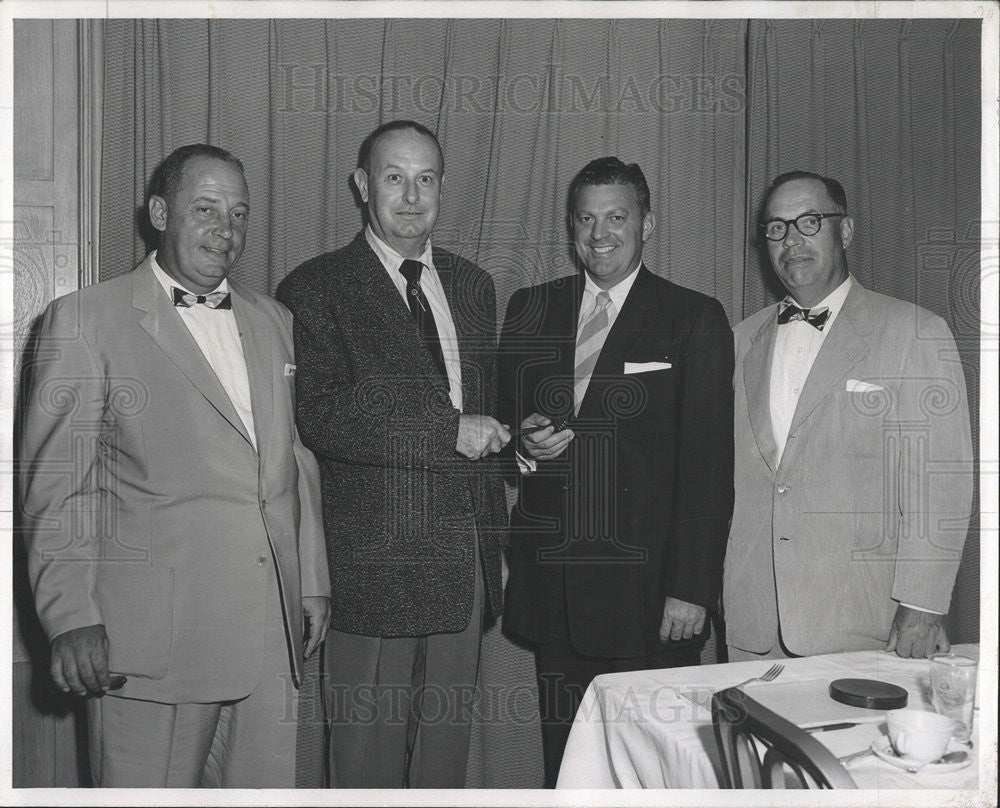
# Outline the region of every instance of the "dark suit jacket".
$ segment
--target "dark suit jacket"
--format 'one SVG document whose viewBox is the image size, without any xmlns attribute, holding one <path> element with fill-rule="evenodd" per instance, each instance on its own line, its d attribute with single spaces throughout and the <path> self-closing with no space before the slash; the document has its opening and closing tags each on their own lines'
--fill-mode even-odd
<svg viewBox="0 0 1000 808">
<path fill-rule="evenodd" d="M 332 581 L 333 629 L 371 636 L 410 636 L 462 630 L 469 622 L 474 592 L 474 546 L 478 538 L 491 614 L 498 613 L 501 600 L 500 548 L 507 521 L 503 486 L 496 461 L 468 461 L 455 452 L 460 415 L 450 402 L 447 383 L 439 374 L 402 298 L 361 232 L 348 246 L 305 262 L 284 279 L 276 294 L 293 312 L 297 364 L 297 419 L 304 442 L 316 453 L 320 463 L 325 533 Z M 443 250 L 434 249 L 433 260 L 444 287 L 457 332 L 461 362 L 464 412 L 495 415 L 495 292 L 490 276 L 473 264 Z"/>
<path fill-rule="evenodd" d="M 50 639 L 66 631 L 94 624 L 105 624 L 110 644 L 110 669 L 129 675 L 122 696 L 170 703 L 225 701 L 246 696 L 257 683 L 265 618 L 267 564 L 276 564 L 294 672 L 301 675 L 303 596 L 329 595 L 329 581 L 324 562 L 317 462 L 298 439 L 294 422 L 291 316 L 281 305 L 230 280 L 233 313 L 241 333 L 251 395 L 256 449 L 221 383 L 155 277 L 148 257 L 135 271 L 55 300 L 44 313 L 37 352 L 29 369 L 31 381 L 22 440 L 22 491 L 31 574 L 39 617 Z"/>
<path fill-rule="evenodd" d="M 519 502 L 512 517 L 509 584 L 506 592 L 505 628 L 537 642 L 552 638 L 563 592 L 573 646 L 582 654 L 606 657 L 637 657 L 662 648 L 657 635 L 667 595 L 712 609 L 716 606 L 733 493 L 732 389 L 733 347 L 731 328 L 718 301 L 656 277 L 643 266 L 607 338 L 573 428 L 576 436 L 560 458 L 539 464 L 538 472 L 521 477 Z M 582 274 L 519 291 L 510 300 L 499 350 L 501 420 L 515 425 L 534 411 L 550 416 L 572 413 L 576 328 L 584 285 Z M 662 369 L 628 368 L 625 363 L 669 363 Z"/>
</svg>

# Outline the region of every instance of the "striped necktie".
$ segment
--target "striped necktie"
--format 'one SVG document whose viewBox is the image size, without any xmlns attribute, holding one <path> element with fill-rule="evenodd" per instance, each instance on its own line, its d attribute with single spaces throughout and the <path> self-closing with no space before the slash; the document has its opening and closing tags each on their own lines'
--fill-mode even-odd
<svg viewBox="0 0 1000 808">
<path fill-rule="evenodd" d="M 576 345 L 575 358 L 574 413 L 578 414 L 591 377 L 610 329 L 609 309 L 611 305 L 611 299 L 608 292 L 602 291 L 596 297 L 594 309 L 579 331 Z"/>
</svg>

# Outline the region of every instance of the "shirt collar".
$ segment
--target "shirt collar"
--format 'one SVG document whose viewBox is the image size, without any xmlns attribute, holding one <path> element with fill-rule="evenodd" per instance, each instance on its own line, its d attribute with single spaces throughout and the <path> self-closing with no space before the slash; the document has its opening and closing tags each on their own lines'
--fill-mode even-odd
<svg viewBox="0 0 1000 808">
<path fill-rule="evenodd" d="M 376 235 L 369 224 L 365 228 L 364 234 L 369 245 L 385 268 L 391 272 L 398 271 L 401 264 L 405 260 L 403 256 Z M 421 254 L 416 260 L 420 261 L 426 268 L 433 269 L 431 240 L 429 236 Z"/>
<path fill-rule="evenodd" d="M 835 289 L 831 292 L 822 300 L 814 306 L 808 307 L 808 311 L 816 311 L 825 307 L 830 310 L 829 321 L 839 313 L 854 282 L 853 275 L 848 274 L 847 278 Z M 783 299 L 794 305 L 799 306 L 789 294 Z"/>
<path fill-rule="evenodd" d="M 169 296 L 171 292 L 172 287 L 180 288 L 185 292 L 196 296 L 203 293 L 194 292 L 188 288 L 182 283 L 171 276 L 158 264 L 156 257 L 158 251 L 154 250 L 150 256 L 150 260 L 151 266 L 154 276 Z M 214 291 L 229 292 L 228 278 L 224 278 Z"/>
<path fill-rule="evenodd" d="M 606 290 L 597 285 L 588 273 L 584 270 L 585 282 L 585 294 L 595 298 L 603 291 L 608 292 L 616 311 L 620 311 L 637 277 L 642 264 L 641 259 L 635 269 L 626 277 L 611 288 Z"/>
</svg>

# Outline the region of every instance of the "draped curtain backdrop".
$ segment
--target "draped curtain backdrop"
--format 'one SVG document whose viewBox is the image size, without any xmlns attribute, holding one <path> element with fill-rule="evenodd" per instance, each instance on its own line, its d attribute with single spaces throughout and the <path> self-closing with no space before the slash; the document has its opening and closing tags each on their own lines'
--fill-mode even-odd
<svg viewBox="0 0 1000 808">
<path fill-rule="evenodd" d="M 776 299 L 776 287 L 754 234 L 755 215 L 768 181 L 782 171 L 806 168 L 841 179 L 858 226 L 849 257 L 851 269 L 867 287 L 919 303 L 946 318 L 959 342 L 973 407 L 974 442 L 978 443 L 980 72 L 980 26 L 975 20 L 285 20 L 106 20 L 100 278 L 127 273 L 148 250 L 140 228 L 146 183 L 156 163 L 175 147 L 200 140 L 226 147 L 245 162 L 253 209 L 247 248 L 234 276 L 267 293 L 301 261 L 347 243 L 363 222 L 349 180 L 362 138 L 384 120 L 412 117 L 439 133 L 446 159 L 444 197 L 435 242 L 475 260 L 495 277 L 500 313 L 514 289 L 574 272 L 565 226 L 565 193 L 572 175 L 589 160 L 610 153 L 641 164 L 651 187 L 658 227 L 645 248 L 645 261 L 654 272 L 720 299 L 733 324 Z M 979 640 L 979 536 L 975 517 L 953 600 L 950 631 L 957 642 Z"/>
</svg>

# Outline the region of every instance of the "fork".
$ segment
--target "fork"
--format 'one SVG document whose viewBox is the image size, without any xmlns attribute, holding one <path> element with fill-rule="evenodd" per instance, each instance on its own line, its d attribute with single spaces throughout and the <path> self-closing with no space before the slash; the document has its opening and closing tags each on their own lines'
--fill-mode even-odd
<svg viewBox="0 0 1000 808">
<path fill-rule="evenodd" d="M 751 678 L 732 686 L 734 688 L 743 686 L 752 682 L 760 681 L 763 682 L 770 682 L 777 678 L 784 670 L 784 664 L 775 664 L 760 676 Z"/>
</svg>

